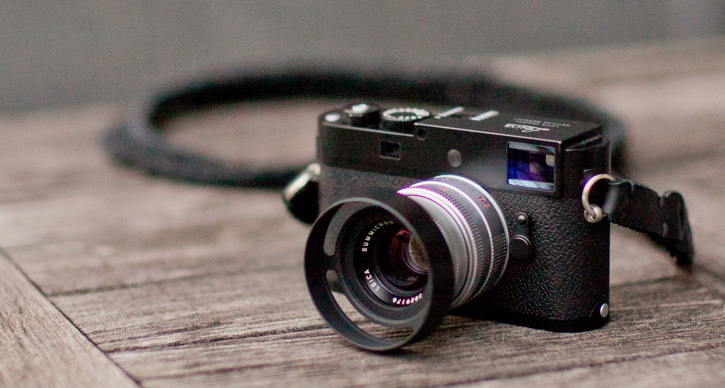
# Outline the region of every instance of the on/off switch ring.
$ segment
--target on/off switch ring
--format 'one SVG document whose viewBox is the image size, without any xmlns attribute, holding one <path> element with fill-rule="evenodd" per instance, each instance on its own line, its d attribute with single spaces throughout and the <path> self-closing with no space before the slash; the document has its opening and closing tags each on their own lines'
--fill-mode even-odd
<svg viewBox="0 0 725 388">
<path fill-rule="evenodd" d="M 413 134 L 414 124 L 415 122 L 431 116 L 431 113 L 425 109 L 412 107 L 396 107 L 385 110 L 382 114 L 382 120 L 383 128 L 390 131 Z"/>
</svg>

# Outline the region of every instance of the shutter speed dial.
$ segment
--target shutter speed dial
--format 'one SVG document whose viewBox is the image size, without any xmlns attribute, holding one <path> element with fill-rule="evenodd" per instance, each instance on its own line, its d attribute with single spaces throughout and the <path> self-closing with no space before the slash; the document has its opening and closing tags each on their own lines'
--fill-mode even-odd
<svg viewBox="0 0 725 388">
<path fill-rule="evenodd" d="M 378 126 L 380 119 L 380 108 L 377 104 L 361 103 L 352 103 L 344 106 L 343 111 L 350 119 L 350 125 L 354 126 L 374 128 Z"/>
<path fill-rule="evenodd" d="M 407 107 L 398 107 L 385 110 L 382 114 L 382 124 L 383 128 L 390 131 L 413 134 L 414 124 L 415 122 L 426 118 L 430 116 L 430 112 L 421 108 Z"/>
</svg>

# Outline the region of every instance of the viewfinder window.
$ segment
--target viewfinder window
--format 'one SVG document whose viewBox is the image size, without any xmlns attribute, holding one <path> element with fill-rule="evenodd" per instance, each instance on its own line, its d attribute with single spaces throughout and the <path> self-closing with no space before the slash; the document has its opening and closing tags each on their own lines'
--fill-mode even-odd
<svg viewBox="0 0 725 388">
<path fill-rule="evenodd" d="M 556 155 L 554 147 L 511 142 L 508 145 L 508 184 L 510 185 L 551 192 L 555 191 L 555 177 Z"/>
<path fill-rule="evenodd" d="M 380 156 L 384 158 L 393 159 L 400 159 L 401 155 L 401 147 L 400 143 L 387 141 L 382 141 L 380 144 Z"/>
</svg>

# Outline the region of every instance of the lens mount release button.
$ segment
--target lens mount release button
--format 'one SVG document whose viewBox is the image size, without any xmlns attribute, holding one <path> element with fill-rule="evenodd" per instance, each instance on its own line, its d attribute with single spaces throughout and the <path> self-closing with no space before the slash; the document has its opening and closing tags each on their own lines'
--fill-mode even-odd
<svg viewBox="0 0 725 388">
<path fill-rule="evenodd" d="M 531 242 L 524 236 L 520 235 L 516 235 L 512 237 L 510 244 L 510 254 L 513 259 L 519 261 L 523 261 L 527 259 L 531 256 L 532 251 L 532 247 Z"/>
</svg>

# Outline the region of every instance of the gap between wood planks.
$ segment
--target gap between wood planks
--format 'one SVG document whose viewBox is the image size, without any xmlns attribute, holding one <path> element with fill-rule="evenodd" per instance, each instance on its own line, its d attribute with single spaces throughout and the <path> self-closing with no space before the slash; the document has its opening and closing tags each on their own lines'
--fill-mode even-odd
<svg viewBox="0 0 725 388">
<path fill-rule="evenodd" d="M 59 310 L 49 301 L 16 265 L 6 251 L 0 248 L 0 361 L 0 385 L 9 386 L 83 386 L 136 387 L 138 383 L 102 352 Z"/>
</svg>

